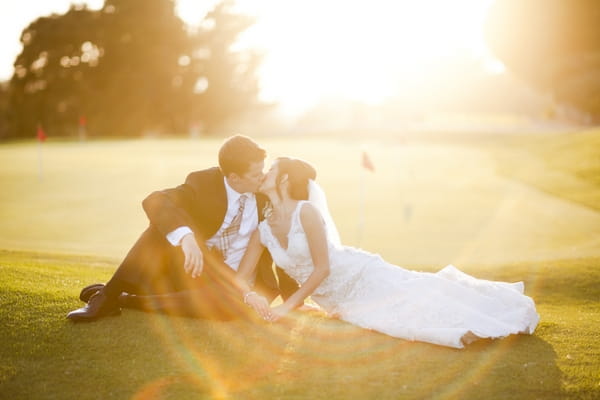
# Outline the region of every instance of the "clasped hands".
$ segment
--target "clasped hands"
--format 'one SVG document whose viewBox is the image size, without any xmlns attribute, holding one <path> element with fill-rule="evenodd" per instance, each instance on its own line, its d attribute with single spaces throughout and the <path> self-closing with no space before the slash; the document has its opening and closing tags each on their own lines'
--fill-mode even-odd
<svg viewBox="0 0 600 400">
<path fill-rule="evenodd" d="M 199 277 L 203 270 L 203 254 L 197 242 L 193 233 L 189 233 L 182 238 L 181 243 L 181 247 L 185 257 L 184 266 L 185 271 L 194 278 Z M 275 307 L 271 308 L 266 298 L 255 292 L 251 291 L 244 296 L 244 302 L 255 310 L 265 321 L 274 322 L 286 315 L 289 311 L 288 307 L 283 304 Z"/>
<path fill-rule="evenodd" d="M 264 297 L 253 291 L 250 291 L 244 295 L 244 302 L 255 310 L 260 317 L 266 321 L 271 322 L 275 322 L 286 315 L 290 311 L 284 304 L 274 307 L 270 307 L 268 300 Z"/>
<path fill-rule="evenodd" d="M 189 233 L 182 238 L 181 243 L 181 247 L 185 257 L 184 266 L 185 271 L 194 278 L 199 277 L 203 270 L 203 254 L 197 242 L 193 233 Z M 271 308 L 267 299 L 256 292 L 252 291 L 245 294 L 244 298 L 244 302 L 255 310 L 264 321 L 274 322 L 285 316 L 291 310 L 284 304 Z"/>
</svg>

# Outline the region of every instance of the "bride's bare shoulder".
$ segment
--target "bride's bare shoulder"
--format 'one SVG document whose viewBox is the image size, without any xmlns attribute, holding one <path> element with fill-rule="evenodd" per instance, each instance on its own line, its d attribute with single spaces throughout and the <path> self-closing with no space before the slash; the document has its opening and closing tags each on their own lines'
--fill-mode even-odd
<svg viewBox="0 0 600 400">
<path fill-rule="evenodd" d="M 321 222 L 322 218 L 317 208 L 310 202 L 306 201 L 301 204 L 300 215 L 300 219 L 304 227 L 305 226 L 310 225 Z"/>
</svg>

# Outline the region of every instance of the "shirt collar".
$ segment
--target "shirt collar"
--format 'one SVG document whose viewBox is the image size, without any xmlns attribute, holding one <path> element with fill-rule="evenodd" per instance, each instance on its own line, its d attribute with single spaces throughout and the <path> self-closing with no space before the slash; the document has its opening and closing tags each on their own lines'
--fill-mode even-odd
<svg viewBox="0 0 600 400">
<path fill-rule="evenodd" d="M 232 203 L 237 202 L 239 198 L 242 194 L 246 196 L 247 198 L 251 198 L 253 194 L 253 193 L 250 192 L 240 193 L 233 189 L 228 183 L 226 177 L 224 177 L 224 183 L 226 190 L 228 201 L 228 202 Z"/>
</svg>

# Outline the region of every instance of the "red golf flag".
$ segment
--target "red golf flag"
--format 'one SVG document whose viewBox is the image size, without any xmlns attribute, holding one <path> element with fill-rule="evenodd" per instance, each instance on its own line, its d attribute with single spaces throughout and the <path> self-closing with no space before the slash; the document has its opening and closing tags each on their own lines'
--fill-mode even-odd
<svg viewBox="0 0 600 400">
<path fill-rule="evenodd" d="M 45 132 L 42 127 L 41 124 L 38 124 L 37 129 L 37 137 L 38 141 L 42 142 L 45 141 L 47 137 Z"/>
<path fill-rule="evenodd" d="M 366 169 L 372 172 L 376 171 L 375 170 L 375 168 L 370 158 L 366 152 L 367 151 L 363 151 L 362 156 L 362 166 Z"/>
</svg>

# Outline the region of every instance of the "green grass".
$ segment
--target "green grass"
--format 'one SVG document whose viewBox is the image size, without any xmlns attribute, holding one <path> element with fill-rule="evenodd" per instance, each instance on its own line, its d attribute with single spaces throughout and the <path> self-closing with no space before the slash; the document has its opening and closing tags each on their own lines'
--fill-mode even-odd
<svg viewBox="0 0 600 400">
<path fill-rule="evenodd" d="M 483 278 L 504 280 L 525 279 L 528 294 L 536 299 L 541 322 L 534 336 L 512 336 L 503 340 L 477 342 L 463 351 L 391 338 L 317 315 L 297 315 L 285 325 L 254 325 L 245 321 L 214 322 L 150 314 L 125 309 L 121 317 L 108 318 L 91 324 L 72 324 L 64 318 L 68 311 L 80 305 L 77 294 L 83 283 L 107 279 L 115 267 L 112 263 L 91 258 L 62 255 L 45 255 L 5 251 L 0 253 L 1 337 L 0 397 L 10 399 L 73 399 L 142 398 L 149 399 L 225 398 L 244 399 L 282 398 L 358 398 L 529 399 L 598 398 L 600 394 L 600 278 L 599 259 L 564 260 L 543 264 L 520 263 L 482 270 L 466 270 Z"/>
<path fill-rule="evenodd" d="M 317 167 L 319 181 L 328 194 L 330 206 L 344 242 L 382 254 L 389 261 L 405 266 L 494 265 L 521 261 L 576 258 L 600 255 L 600 213 L 565 202 L 497 174 L 497 169 L 507 167 L 494 159 L 496 149 L 513 149 L 501 143 L 490 149 L 452 141 L 409 139 L 403 141 L 366 139 L 361 141 L 309 138 L 260 138 L 271 159 L 282 154 L 305 158 Z M 43 176 L 38 178 L 38 149 L 35 142 L 0 145 L 0 158 L 3 163 L 0 169 L 0 249 L 83 254 L 121 259 L 148 223 L 140 203 L 151 191 L 179 185 L 190 171 L 214 165 L 221 139 L 199 140 L 150 140 L 71 142 L 46 142 L 42 150 Z M 375 165 L 376 173 L 365 172 L 359 164 L 362 150 L 367 149 Z M 533 156 L 512 150 L 514 166 L 529 163 Z"/>
<path fill-rule="evenodd" d="M 147 222 L 139 203 L 151 190 L 178 185 L 189 171 L 213 165 L 220 140 L 141 140 L 76 143 L 48 141 L 42 149 L 43 176 L 38 175 L 38 146 L 30 142 L 0 145 L 0 183 L 0 279 L 0 399 L 66 399 L 309 398 L 572 399 L 600 397 L 600 216 L 596 201 L 599 188 L 597 131 L 562 135 L 545 135 L 426 138 L 406 136 L 404 141 L 366 139 L 361 142 L 318 138 L 259 139 L 272 156 L 295 155 L 315 163 L 345 243 L 380 253 L 385 259 L 403 266 L 433 271 L 451 262 L 476 277 L 509 281 L 523 280 L 542 317 L 534 336 L 516 336 L 496 341 L 481 341 L 461 350 L 398 340 L 317 315 L 297 315 L 285 325 L 254 325 L 244 321 L 214 322 L 125 311 L 123 315 L 89 324 L 72 324 L 64 318 L 68 311 L 82 305 L 76 297 L 82 285 L 107 280 Z M 376 174 L 367 173 L 360 168 L 360 154 L 366 148 L 375 164 Z"/>
<path fill-rule="evenodd" d="M 600 211 L 600 128 L 586 131 L 580 131 L 557 135 L 540 134 L 505 141 L 504 151 L 498 151 L 499 163 L 499 170 L 510 177 L 518 179 L 549 193 L 581 204 Z"/>
</svg>

